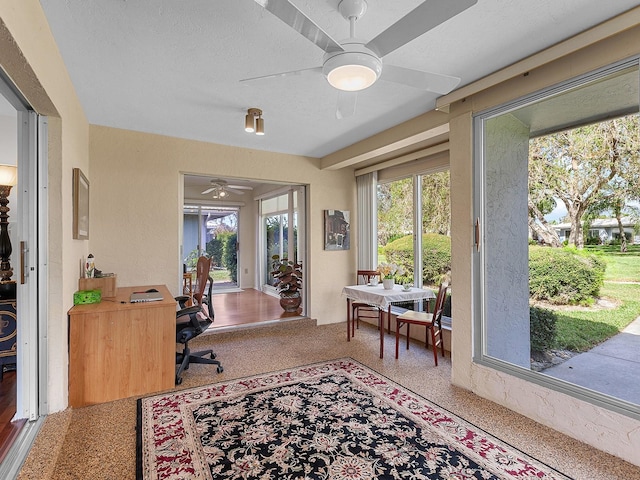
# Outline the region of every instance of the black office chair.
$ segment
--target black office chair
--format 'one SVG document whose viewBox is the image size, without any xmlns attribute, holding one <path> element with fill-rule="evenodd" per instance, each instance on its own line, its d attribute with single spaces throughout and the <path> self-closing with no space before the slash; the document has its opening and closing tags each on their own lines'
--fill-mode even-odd
<svg viewBox="0 0 640 480">
<path fill-rule="evenodd" d="M 207 275 L 209 282 L 208 292 L 206 296 L 200 296 L 200 302 L 192 307 L 183 308 L 176 313 L 177 322 L 176 327 L 176 342 L 183 345 L 183 352 L 176 352 L 176 364 L 179 365 L 176 374 L 175 384 L 179 386 L 182 382 L 182 373 L 189 368 L 190 363 L 212 364 L 217 365 L 217 372 L 222 374 L 223 368 L 219 360 L 215 360 L 216 354 L 211 350 L 191 352 L 188 343 L 192 339 L 203 333 L 214 321 L 214 313 L 212 297 L 213 279 Z M 188 321 L 184 321 L 185 317 L 188 317 Z"/>
</svg>

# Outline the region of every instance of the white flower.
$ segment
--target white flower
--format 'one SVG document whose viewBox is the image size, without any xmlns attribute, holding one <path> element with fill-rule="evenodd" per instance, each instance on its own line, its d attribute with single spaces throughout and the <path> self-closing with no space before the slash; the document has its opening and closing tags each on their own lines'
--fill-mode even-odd
<svg viewBox="0 0 640 480">
<path fill-rule="evenodd" d="M 405 273 L 405 269 L 401 266 L 391 263 L 382 263 L 378 265 L 378 270 L 384 278 L 389 279 L 393 278 L 396 275 L 402 275 Z"/>
</svg>

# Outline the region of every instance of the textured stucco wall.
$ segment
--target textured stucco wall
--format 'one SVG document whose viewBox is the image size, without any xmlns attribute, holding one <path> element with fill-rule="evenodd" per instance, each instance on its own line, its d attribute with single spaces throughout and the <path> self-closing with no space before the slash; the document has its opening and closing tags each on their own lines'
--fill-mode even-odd
<svg viewBox="0 0 640 480">
<path fill-rule="evenodd" d="M 530 349 L 528 259 L 528 233 L 526 219 L 528 215 L 527 199 L 528 185 L 528 154 L 529 128 L 509 113 L 485 121 L 484 165 L 485 171 L 485 211 L 483 233 L 486 309 L 486 354 L 529 369 Z"/>
</svg>

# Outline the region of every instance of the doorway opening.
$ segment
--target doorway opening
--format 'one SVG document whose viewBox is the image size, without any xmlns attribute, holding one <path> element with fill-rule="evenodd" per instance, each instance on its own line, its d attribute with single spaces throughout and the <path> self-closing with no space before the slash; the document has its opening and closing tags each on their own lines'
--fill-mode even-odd
<svg viewBox="0 0 640 480">
<path fill-rule="evenodd" d="M 290 185 L 254 179 L 185 174 L 182 232 L 182 255 L 180 259 L 184 273 L 183 286 L 186 295 L 190 279 L 193 286 L 194 277 L 190 276 L 191 266 L 201 254 L 213 258 L 211 276 L 214 282 L 213 297 L 216 318 L 210 329 L 231 328 L 266 322 L 288 320 L 305 316 L 306 294 L 303 294 L 303 308 L 294 315 L 284 311 L 273 283 L 271 261 L 275 253 L 302 261 L 306 264 L 304 198 L 306 190 L 303 185 Z"/>
</svg>

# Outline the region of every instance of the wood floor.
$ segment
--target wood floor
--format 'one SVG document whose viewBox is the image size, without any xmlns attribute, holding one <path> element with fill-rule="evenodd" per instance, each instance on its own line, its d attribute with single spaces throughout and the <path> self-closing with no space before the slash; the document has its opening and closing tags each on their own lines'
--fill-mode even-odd
<svg viewBox="0 0 640 480">
<path fill-rule="evenodd" d="M 16 371 L 4 372 L 3 379 L 0 383 L 0 464 L 26 421 L 24 420 L 11 421 L 16 411 Z"/>
<path fill-rule="evenodd" d="M 285 313 L 279 303 L 279 299 L 253 289 L 246 289 L 240 292 L 213 294 L 214 303 L 215 319 L 211 328 L 231 327 L 237 325 L 244 325 L 298 316 L 298 314 Z M 16 411 L 16 371 L 4 373 L 4 379 L 0 384 L 0 461 L 1 463 L 24 424 L 26 420 L 11 421 Z"/>
<path fill-rule="evenodd" d="M 213 295 L 215 315 L 215 319 L 210 328 L 216 328 L 248 324 L 281 319 L 299 316 L 299 313 L 285 313 L 279 303 L 279 298 L 273 297 L 254 289 L 245 289 L 244 291 L 238 292 Z"/>
</svg>

